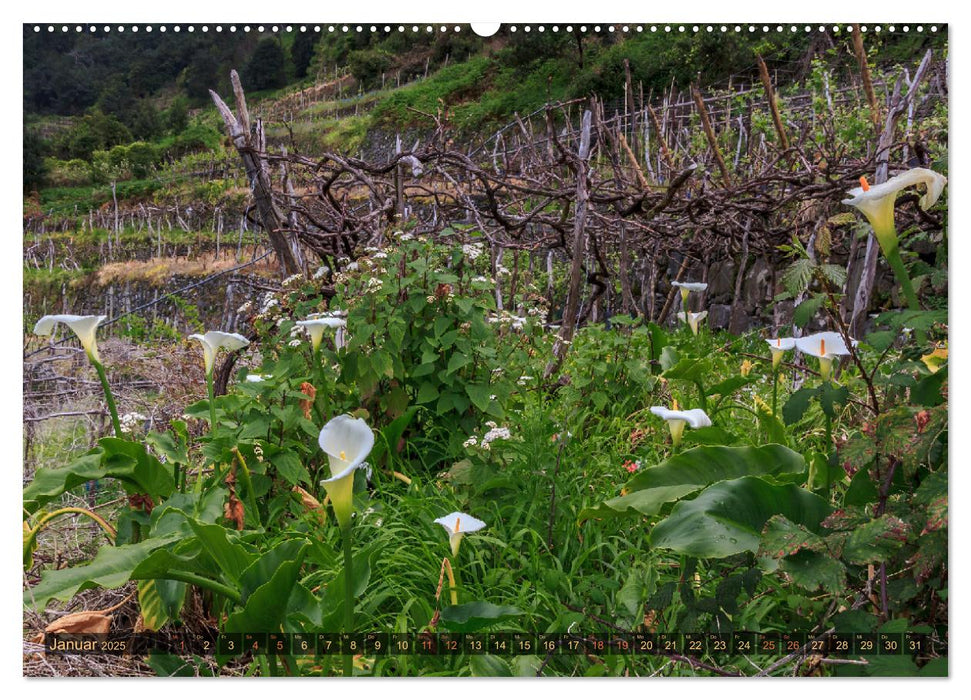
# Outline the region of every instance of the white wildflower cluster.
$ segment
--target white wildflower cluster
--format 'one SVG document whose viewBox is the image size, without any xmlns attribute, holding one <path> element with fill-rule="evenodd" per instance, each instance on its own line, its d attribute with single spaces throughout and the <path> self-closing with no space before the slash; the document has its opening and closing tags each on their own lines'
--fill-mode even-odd
<svg viewBox="0 0 971 700">
<path fill-rule="evenodd" d="M 263 447 L 259 444 L 254 445 L 254 454 L 258 462 L 263 462 Z"/>
<path fill-rule="evenodd" d="M 283 280 L 282 285 L 283 287 L 287 287 L 296 286 L 305 279 L 301 273 L 296 274 L 292 275 Z"/>
<path fill-rule="evenodd" d="M 354 272 L 359 271 L 361 265 L 357 262 L 350 262 L 346 267 L 347 272 Z"/>
<path fill-rule="evenodd" d="M 279 302 L 274 293 L 268 292 L 264 297 L 261 304 L 259 312 L 262 315 L 268 313 L 272 308 L 280 306 Z"/>
<path fill-rule="evenodd" d="M 241 306 L 237 309 L 237 314 L 241 315 L 246 314 L 250 312 L 253 306 L 252 301 L 248 300 Z"/>
<path fill-rule="evenodd" d="M 372 255 L 375 260 L 380 260 L 388 258 L 388 254 L 382 250 L 380 250 Z"/>
<path fill-rule="evenodd" d="M 414 239 L 416 237 L 411 233 L 407 233 L 400 231 L 394 233 L 396 238 L 403 242 L 409 241 Z"/>
<path fill-rule="evenodd" d="M 502 367 L 498 367 L 491 370 L 493 377 L 500 377 L 503 372 L 504 371 Z"/>
<path fill-rule="evenodd" d="M 121 431 L 126 434 L 132 434 L 143 422 L 147 420 L 147 417 L 137 412 L 133 412 L 122 415 L 119 420 L 120 422 Z"/>
<path fill-rule="evenodd" d="M 476 276 L 471 279 L 473 284 L 477 283 L 482 284 L 494 284 L 495 282 L 494 278 L 481 276 Z"/>
<path fill-rule="evenodd" d="M 494 324 L 498 323 L 501 328 L 511 327 L 514 330 L 522 330 L 527 322 L 527 317 L 517 316 L 505 310 L 496 313 L 491 314 L 486 317 L 486 322 Z"/>
<path fill-rule="evenodd" d="M 367 291 L 378 291 L 383 287 L 383 282 L 380 278 L 372 277 L 368 279 L 365 287 Z"/>
<path fill-rule="evenodd" d="M 378 247 L 374 246 L 366 246 L 364 249 L 366 253 L 371 254 L 377 253 L 380 249 Z"/>
<path fill-rule="evenodd" d="M 430 304 L 434 303 L 436 299 L 434 295 L 430 295 L 426 297 L 426 302 Z"/>
<path fill-rule="evenodd" d="M 496 269 L 496 276 L 499 277 L 505 276 L 511 274 L 509 269 L 504 266 L 500 264 Z"/>
<path fill-rule="evenodd" d="M 477 436 L 473 435 L 463 442 L 463 447 L 468 448 L 476 446 L 478 442 Z"/>
<path fill-rule="evenodd" d="M 518 386 L 526 386 L 526 384 L 534 379 L 534 377 L 527 375 L 522 375 L 517 381 Z"/>
<path fill-rule="evenodd" d="M 462 246 L 462 251 L 465 256 L 469 258 L 469 260 L 473 262 L 484 253 L 484 249 L 482 243 L 476 243 L 466 244 Z"/>
<path fill-rule="evenodd" d="M 290 340 L 287 345 L 292 348 L 300 347 L 302 343 L 300 339 L 295 338 L 291 340 Z"/>
<path fill-rule="evenodd" d="M 330 268 L 325 265 L 318 268 L 313 275 L 313 279 L 317 280 L 321 279 L 330 273 Z"/>
</svg>

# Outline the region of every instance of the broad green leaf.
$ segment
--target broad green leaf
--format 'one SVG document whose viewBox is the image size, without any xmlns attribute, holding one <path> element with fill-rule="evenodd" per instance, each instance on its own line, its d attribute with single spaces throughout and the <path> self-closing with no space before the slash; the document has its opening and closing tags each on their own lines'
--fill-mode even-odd
<svg viewBox="0 0 971 700">
<path fill-rule="evenodd" d="M 673 346 L 664 346 L 660 352 L 659 361 L 662 371 L 666 371 L 677 365 L 679 361 L 679 355 L 677 349 Z"/>
<path fill-rule="evenodd" d="M 186 584 L 182 582 L 159 579 L 139 580 L 137 584 L 139 606 L 143 622 L 148 631 L 158 631 L 171 620 L 178 617 L 185 599 Z"/>
<path fill-rule="evenodd" d="M 866 343 L 879 352 L 883 352 L 892 345 L 898 335 L 891 331 L 876 331 L 866 335 Z"/>
<path fill-rule="evenodd" d="M 37 470 L 31 483 L 23 490 L 23 507 L 28 513 L 32 513 L 65 492 L 91 480 L 105 478 L 115 478 L 121 482 L 129 493 L 141 493 L 149 495 L 155 502 L 161 501 L 175 490 L 172 466 L 162 464 L 152 455 L 148 454 L 143 444 L 112 438 L 102 438 L 99 447 L 84 455 L 65 467 Z"/>
<path fill-rule="evenodd" d="M 471 673 L 473 677 L 509 677 L 513 675 L 508 662 L 504 658 L 490 654 L 474 654 L 469 657 L 469 665 Z"/>
<path fill-rule="evenodd" d="M 818 389 L 817 397 L 824 412 L 831 417 L 836 417 L 836 405 L 842 406 L 847 403 L 849 396 L 849 387 L 832 384 L 831 382 L 823 382 Z"/>
<path fill-rule="evenodd" d="M 309 543 L 303 542 L 298 551 L 297 557 L 281 564 L 266 583 L 255 590 L 247 599 L 242 608 L 230 615 L 225 624 L 225 631 L 230 632 L 265 632 L 278 631 L 285 621 L 299 573 Z"/>
<path fill-rule="evenodd" d="M 880 563 L 887 560 L 905 544 L 910 533 L 910 526 L 900 519 L 894 516 L 885 514 L 853 530 L 847 539 L 843 552 L 843 556 L 847 561 L 858 564 Z"/>
<path fill-rule="evenodd" d="M 801 476 L 807 470 L 803 456 L 781 445 L 767 445 L 759 447 L 702 446 L 691 449 L 676 455 L 656 466 L 645 469 L 633 477 L 626 486 L 627 495 L 609 500 L 597 509 L 589 509 L 581 513 L 581 519 L 608 516 L 632 510 L 644 515 L 655 515 L 668 503 L 677 501 L 714 483 L 746 476 L 768 476 L 783 479 Z"/>
<path fill-rule="evenodd" d="M 199 522 L 193 519 L 188 519 L 189 524 L 204 549 L 218 565 L 222 573 L 232 582 L 238 583 L 243 572 L 255 559 L 255 555 L 251 554 L 237 541 L 239 537 L 237 533 L 217 524 L 207 524 Z"/>
<path fill-rule="evenodd" d="M 101 448 L 96 448 L 66 466 L 52 469 L 42 468 L 36 471 L 32 481 L 23 491 L 23 507 L 27 513 L 32 514 L 45 504 L 55 499 L 65 492 L 94 479 L 103 478 L 106 474 L 106 467 L 102 464 L 104 453 Z"/>
<path fill-rule="evenodd" d="M 459 632 L 474 632 L 491 626 L 498 623 L 521 615 L 522 611 L 512 606 L 504 605 L 497 605 L 484 601 L 477 601 L 468 603 L 446 607 L 441 610 L 440 620 L 444 627 L 450 631 Z"/>
<path fill-rule="evenodd" d="M 447 374 L 452 374 L 464 367 L 471 362 L 470 358 L 465 354 L 457 351 L 451 353 L 446 370 Z"/>
<path fill-rule="evenodd" d="M 489 408 L 491 401 L 490 397 L 491 393 L 491 388 L 487 385 L 468 384 L 465 388 L 468 396 L 474 405 L 481 411 L 485 412 Z"/>
<path fill-rule="evenodd" d="M 847 506 L 864 506 L 877 500 L 879 494 L 875 484 L 871 478 L 867 469 L 862 468 L 853 476 L 845 494 L 843 503 Z"/>
<path fill-rule="evenodd" d="M 752 378 L 740 375 L 734 375 L 706 389 L 706 395 L 711 396 L 718 395 L 723 397 L 727 397 L 734 393 L 739 389 L 753 382 Z"/>
<path fill-rule="evenodd" d="M 793 555 L 802 550 L 820 551 L 825 548 L 825 542 L 821 536 L 811 532 L 803 526 L 793 523 L 781 515 L 774 515 L 767 522 L 761 536 L 761 543 L 758 554 L 761 557 L 769 557 L 775 559 L 779 559 Z"/>
<path fill-rule="evenodd" d="M 793 314 L 793 324 L 798 327 L 802 328 L 809 323 L 822 306 L 825 301 L 826 296 L 818 294 L 806 299 L 795 307 Z"/>
<path fill-rule="evenodd" d="M 844 590 L 846 585 L 846 570 L 844 565 L 839 561 L 826 553 L 807 550 L 802 550 L 797 553 L 781 560 L 779 570 L 789 576 L 795 584 L 812 593 L 820 588 L 828 594 L 836 594 Z"/>
<path fill-rule="evenodd" d="M 44 571 L 40 583 L 24 592 L 24 602 L 37 610 L 44 610 L 51 599 L 66 601 L 81 591 L 97 587 L 109 589 L 121 586 L 129 580 L 132 570 L 153 551 L 178 539 L 175 533 L 157 538 L 150 538 L 135 544 L 116 546 L 104 545 L 92 561 L 84 565 L 65 569 Z"/>
<path fill-rule="evenodd" d="M 649 537 L 653 547 L 671 550 L 694 557 L 724 557 L 747 551 L 758 552 L 763 526 L 773 515 L 781 514 L 794 523 L 806 526 L 811 531 L 819 531 L 820 522 L 832 511 L 827 502 L 818 496 L 791 484 L 774 485 L 758 477 L 748 476 L 715 484 L 706 489 L 695 499 L 678 503 L 668 517 L 655 526 Z"/>
<path fill-rule="evenodd" d="M 432 402 L 439 397 L 439 391 L 436 385 L 431 382 L 426 382 L 421 383 L 416 399 L 416 404 L 423 404 Z"/>
<path fill-rule="evenodd" d="M 254 591 L 271 579 L 275 571 L 281 566 L 302 556 L 306 541 L 301 539 L 293 539 L 284 541 L 269 549 L 251 564 L 240 574 L 239 579 L 244 603 Z"/>
<path fill-rule="evenodd" d="M 809 405 L 810 399 L 817 395 L 817 387 L 802 387 L 793 393 L 786 402 L 782 411 L 784 421 L 787 425 L 791 425 L 799 421 L 803 416 Z"/>
<path fill-rule="evenodd" d="M 681 360 L 674 366 L 664 371 L 662 375 L 664 378 L 684 380 L 703 384 L 705 380 L 711 375 L 711 368 L 710 364 L 707 360 L 689 357 Z"/>
<path fill-rule="evenodd" d="M 268 461 L 272 464 L 283 479 L 293 486 L 310 484 L 310 474 L 296 453 L 290 450 L 281 450 L 273 454 L 267 454 Z"/>
</svg>

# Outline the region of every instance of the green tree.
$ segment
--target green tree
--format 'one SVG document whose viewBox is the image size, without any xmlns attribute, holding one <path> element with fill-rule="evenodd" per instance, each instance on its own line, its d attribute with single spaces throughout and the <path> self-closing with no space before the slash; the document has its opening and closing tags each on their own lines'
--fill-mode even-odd
<svg viewBox="0 0 971 700">
<path fill-rule="evenodd" d="M 312 61 L 319 36 L 316 32 L 307 31 L 297 33 L 291 48 L 291 59 L 294 65 L 296 78 L 302 78 L 306 76 L 310 65 Z"/>
<path fill-rule="evenodd" d="M 42 137 L 35 130 L 25 130 L 23 136 L 23 186 L 25 192 L 30 192 L 43 184 L 47 169 L 44 159 L 46 152 L 46 144 Z"/>
<path fill-rule="evenodd" d="M 261 90 L 279 88 L 286 84 L 285 65 L 285 56 L 279 41 L 277 37 L 266 37 L 259 42 L 251 58 L 243 70 L 243 77 L 246 88 L 254 90 Z"/>
<path fill-rule="evenodd" d="M 189 121 L 188 102 L 186 98 L 180 96 L 173 101 L 169 108 L 165 113 L 163 118 L 164 126 L 170 134 L 177 135 L 183 132 L 188 126 Z"/>
</svg>

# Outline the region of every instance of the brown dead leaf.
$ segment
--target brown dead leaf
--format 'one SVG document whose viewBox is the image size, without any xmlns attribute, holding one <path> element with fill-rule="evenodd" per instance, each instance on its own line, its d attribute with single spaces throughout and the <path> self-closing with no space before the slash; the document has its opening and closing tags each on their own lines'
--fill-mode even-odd
<svg viewBox="0 0 971 700">
<path fill-rule="evenodd" d="M 316 389 L 310 382 L 302 382 L 300 389 L 301 393 L 307 395 L 310 399 L 300 399 L 300 407 L 303 412 L 304 418 L 311 421 L 311 410 L 314 400 L 316 397 Z"/>
<path fill-rule="evenodd" d="M 45 633 L 56 634 L 108 634 L 113 616 L 103 614 L 101 611 L 83 611 L 68 614 L 49 624 L 45 629 Z"/>
</svg>

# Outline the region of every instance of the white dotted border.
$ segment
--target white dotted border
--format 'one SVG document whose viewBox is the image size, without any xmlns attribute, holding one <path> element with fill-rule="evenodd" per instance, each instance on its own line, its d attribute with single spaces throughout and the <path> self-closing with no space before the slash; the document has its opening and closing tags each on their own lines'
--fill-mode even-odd
<svg viewBox="0 0 971 700">
<path fill-rule="evenodd" d="M 33 32 L 39 33 L 45 30 L 49 33 L 70 31 L 95 33 L 154 32 L 210 32 L 281 32 L 312 31 L 318 33 L 382 32 L 388 34 L 393 32 L 428 33 L 453 31 L 458 33 L 466 30 L 460 25 L 319 25 L 252 25 L 248 24 L 126 25 L 33 25 Z M 745 25 L 624 25 L 509 25 L 504 28 L 509 32 L 546 32 L 611 33 L 619 31 L 623 33 L 661 32 L 694 33 L 774 33 L 823 32 L 830 30 L 834 33 L 851 30 L 849 25 L 760 25 L 749 24 Z M 912 30 L 921 33 L 928 29 L 933 33 L 938 32 L 938 25 L 900 25 L 860 25 L 860 32 L 872 31 L 878 33 L 882 31 L 908 33 Z"/>
</svg>

